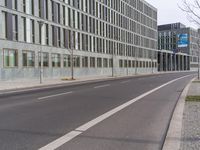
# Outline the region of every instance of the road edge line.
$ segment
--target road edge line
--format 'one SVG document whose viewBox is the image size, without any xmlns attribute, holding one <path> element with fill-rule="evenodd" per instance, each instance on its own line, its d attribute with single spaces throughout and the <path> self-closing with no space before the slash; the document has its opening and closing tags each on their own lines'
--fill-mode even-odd
<svg viewBox="0 0 200 150">
<path fill-rule="evenodd" d="M 185 99 L 186 97 L 192 82 L 195 78 L 193 78 L 186 86 L 181 94 L 175 107 L 175 109 L 172 115 L 166 135 L 165 140 L 163 144 L 162 150 L 180 150 L 181 141 L 183 117 L 185 103 Z"/>
</svg>

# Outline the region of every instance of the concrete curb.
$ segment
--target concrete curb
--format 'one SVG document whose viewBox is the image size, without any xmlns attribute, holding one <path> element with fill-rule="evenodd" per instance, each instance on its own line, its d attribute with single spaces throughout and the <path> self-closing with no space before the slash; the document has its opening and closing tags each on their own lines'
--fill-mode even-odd
<svg viewBox="0 0 200 150">
<path fill-rule="evenodd" d="M 185 99 L 189 90 L 190 86 L 192 82 L 195 78 L 193 78 L 188 84 L 183 91 L 180 97 L 179 98 L 178 102 L 174 111 L 170 124 L 164 144 L 162 150 L 180 150 L 181 139 L 182 129 L 182 122 L 184 109 L 185 103 Z"/>
</svg>

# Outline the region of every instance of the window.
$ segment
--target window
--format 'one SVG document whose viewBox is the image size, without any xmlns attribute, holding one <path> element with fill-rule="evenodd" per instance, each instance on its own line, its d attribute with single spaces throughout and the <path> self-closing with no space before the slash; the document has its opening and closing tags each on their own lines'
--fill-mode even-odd
<svg viewBox="0 0 200 150">
<path fill-rule="evenodd" d="M 12 8 L 16 10 L 17 10 L 17 0 L 12 0 Z"/>
<path fill-rule="evenodd" d="M 76 68 L 80 67 L 80 56 L 74 56 L 74 67 L 78 67 Z"/>
<path fill-rule="evenodd" d="M 31 51 L 23 51 L 22 58 L 23 56 L 22 60 L 23 62 L 23 66 L 26 67 L 34 67 L 35 65 L 35 53 Z"/>
<path fill-rule="evenodd" d="M 13 40 L 16 41 L 18 40 L 18 22 L 17 15 L 13 15 L 12 17 L 13 21 Z"/>
<path fill-rule="evenodd" d="M 102 58 L 97 58 L 97 67 L 100 68 L 102 67 Z"/>
<path fill-rule="evenodd" d="M 7 39 L 7 13 L 6 12 L 2 12 L 2 37 L 6 39 Z"/>
<path fill-rule="evenodd" d="M 63 55 L 63 66 L 66 67 L 70 67 L 70 55 Z"/>
<path fill-rule="evenodd" d="M 109 59 L 105 58 L 103 60 L 103 67 L 106 68 L 108 67 L 108 60 Z"/>
<path fill-rule="evenodd" d="M 24 41 L 26 42 L 26 18 L 24 17 L 22 17 L 22 23 L 23 21 L 22 25 L 22 29 L 23 33 L 22 32 L 23 40 Z"/>
<path fill-rule="evenodd" d="M 23 12 L 26 13 L 26 0 L 23 0 L 22 9 L 23 7 Z"/>
<path fill-rule="evenodd" d="M 53 54 L 51 55 L 52 63 L 52 67 L 60 67 L 61 62 L 60 59 L 60 54 Z"/>
<path fill-rule="evenodd" d="M 90 57 L 90 67 L 95 68 L 95 57 Z"/>
<path fill-rule="evenodd" d="M 4 67 L 17 67 L 18 65 L 18 55 L 17 50 L 4 49 L 4 54 L 3 52 L 4 58 Z"/>
<path fill-rule="evenodd" d="M 43 65 L 44 67 L 48 67 L 49 65 L 49 54 L 45 52 L 42 53 L 43 57 Z M 39 66 L 41 66 L 41 54 L 39 51 L 39 57 L 38 55 L 39 59 Z"/>
<path fill-rule="evenodd" d="M 31 19 L 31 25 L 30 23 L 31 28 L 30 26 L 31 30 L 30 29 L 31 32 L 31 42 L 34 43 L 35 43 L 35 27 L 34 20 Z"/>
<path fill-rule="evenodd" d="M 119 60 L 119 67 L 122 68 L 123 68 L 123 60 Z"/>
<path fill-rule="evenodd" d="M 112 68 L 113 66 L 113 59 L 109 59 L 109 67 Z"/>
<path fill-rule="evenodd" d="M 48 24 L 45 24 L 46 32 L 46 45 L 49 45 L 49 28 Z"/>
<path fill-rule="evenodd" d="M 34 0 L 31 0 L 31 8 L 30 6 L 31 11 L 30 11 L 33 16 L 34 14 Z"/>
<path fill-rule="evenodd" d="M 82 57 L 82 67 L 86 67 L 84 68 L 88 67 L 88 57 Z"/>
</svg>

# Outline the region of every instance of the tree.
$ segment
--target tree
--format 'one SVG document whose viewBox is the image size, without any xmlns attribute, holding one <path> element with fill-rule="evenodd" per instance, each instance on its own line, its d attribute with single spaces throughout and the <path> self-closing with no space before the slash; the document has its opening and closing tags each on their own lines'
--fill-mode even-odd
<svg viewBox="0 0 200 150">
<path fill-rule="evenodd" d="M 179 6 L 179 8 L 183 11 L 187 13 L 188 20 L 194 23 L 198 26 L 200 26 L 200 0 L 182 0 L 182 6 Z"/>
</svg>

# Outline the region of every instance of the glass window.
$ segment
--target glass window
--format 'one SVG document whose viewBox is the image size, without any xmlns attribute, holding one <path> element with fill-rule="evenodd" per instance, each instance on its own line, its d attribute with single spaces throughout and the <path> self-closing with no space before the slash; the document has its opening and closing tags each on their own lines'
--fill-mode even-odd
<svg viewBox="0 0 200 150">
<path fill-rule="evenodd" d="M 18 54 L 17 50 L 4 49 L 4 67 L 17 67 L 18 65 Z"/>
<path fill-rule="evenodd" d="M 95 57 L 90 57 L 90 67 L 95 68 Z"/>
<path fill-rule="evenodd" d="M 88 67 L 88 57 L 84 57 L 86 56 L 82 57 L 82 67 L 86 67 L 84 68 Z"/>
<path fill-rule="evenodd" d="M 97 58 L 97 67 L 100 68 L 102 67 L 102 58 Z"/>
<path fill-rule="evenodd" d="M 63 55 L 63 67 L 71 67 L 68 65 L 68 61 L 70 61 L 70 56 L 68 55 Z M 69 56 L 69 60 L 68 58 Z"/>
<path fill-rule="evenodd" d="M 49 65 L 49 54 L 45 52 L 43 52 L 43 65 L 44 67 L 48 67 Z M 41 53 L 39 51 L 39 57 L 38 55 L 39 59 L 39 66 L 41 66 Z"/>
<path fill-rule="evenodd" d="M 60 54 L 53 54 L 51 55 L 52 63 L 52 67 L 60 67 L 61 62 L 60 59 Z"/>
<path fill-rule="evenodd" d="M 22 60 L 23 62 L 23 66 L 26 67 L 34 67 L 35 65 L 35 53 L 31 51 L 23 51 L 22 58 L 23 56 Z"/>
<path fill-rule="evenodd" d="M 2 12 L 2 37 L 6 39 L 7 37 L 7 13 L 6 12 Z"/>
</svg>

